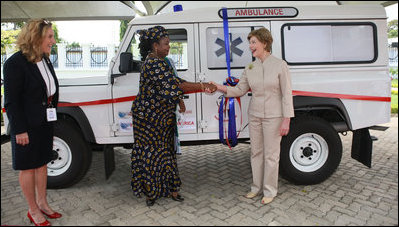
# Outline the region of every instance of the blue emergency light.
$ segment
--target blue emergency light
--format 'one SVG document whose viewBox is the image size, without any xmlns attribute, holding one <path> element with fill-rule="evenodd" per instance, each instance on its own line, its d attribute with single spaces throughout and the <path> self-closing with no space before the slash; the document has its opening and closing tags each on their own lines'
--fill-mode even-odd
<svg viewBox="0 0 399 227">
<path fill-rule="evenodd" d="M 183 9 L 182 5 L 178 4 L 180 5 L 175 5 L 173 6 L 174 12 L 184 11 L 183 10 Z"/>
</svg>

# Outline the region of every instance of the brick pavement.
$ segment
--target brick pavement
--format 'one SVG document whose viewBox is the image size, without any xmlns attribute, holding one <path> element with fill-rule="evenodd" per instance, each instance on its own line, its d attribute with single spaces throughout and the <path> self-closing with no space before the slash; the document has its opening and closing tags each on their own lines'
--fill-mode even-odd
<svg viewBox="0 0 399 227">
<path fill-rule="evenodd" d="M 390 123 L 385 125 L 391 127 L 386 131 L 371 131 L 372 135 L 378 137 L 378 141 L 374 141 L 372 168 L 370 169 L 350 158 L 352 132 L 342 137 L 344 149 L 342 161 L 336 172 L 328 180 L 316 185 L 294 185 L 283 179 L 279 178 L 279 194 L 271 204 L 264 206 L 260 204 L 260 196 L 253 199 L 247 199 L 242 196 L 249 190 L 251 175 L 249 158 L 250 144 L 240 144 L 231 151 L 225 146 L 219 144 L 182 147 L 182 155 L 178 157 L 179 169 L 183 184 L 181 193 L 185 198 L 183 204 L 166 198 L 159 199 L 152 208 L 146 206 L 144 198 L 137 198 L 132 194 L 130 186 L 130 150 L 115 148 L 116 169 L 109 179 L 105 181 L 102 153 L 98 152 L 93 154 L 93 161 L 89 171 L 82 181 L 70 188 L 54 190 L 48 190 L 48 199 L 51 206 L 65 215 L 60 220 L 51 220 L 53 225 L 178 225 L 242 225 L 249 226 L 268 225 L 272 226 L 287 225 L 378 225 L 398 225 L 398 117 L 392 117 Z M 1 146 L 1 225 L 30 225 L 26 216 L 27 206 L 18 183 L 18 172 L 13 170 L 11 165 L 10 142 Z"/>
</svg>

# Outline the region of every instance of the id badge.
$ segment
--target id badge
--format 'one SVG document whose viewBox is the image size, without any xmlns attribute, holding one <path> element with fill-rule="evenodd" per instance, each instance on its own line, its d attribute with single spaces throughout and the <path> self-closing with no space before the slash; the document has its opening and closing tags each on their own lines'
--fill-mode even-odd
<svg viewBox="0 0 399 227">
<path fill-rule="evenodd" d="M 54 108 L 47 108 L 47 121 L 49 122 L 58 120 L 57 119 L 56 109 Z"/>
</svg>

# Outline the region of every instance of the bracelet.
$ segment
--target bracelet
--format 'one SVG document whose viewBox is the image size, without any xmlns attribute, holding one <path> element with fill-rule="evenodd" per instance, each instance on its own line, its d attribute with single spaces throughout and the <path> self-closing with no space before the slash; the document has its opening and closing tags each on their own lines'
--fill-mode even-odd
<svg viewBox="0 0 399 227">
<path fill-rule="evenodd" d="M 201 88 L 202 93 L 204 90 L 205 92 L 204 86 L 202 82 L 200 82 Z"/>
</svg>

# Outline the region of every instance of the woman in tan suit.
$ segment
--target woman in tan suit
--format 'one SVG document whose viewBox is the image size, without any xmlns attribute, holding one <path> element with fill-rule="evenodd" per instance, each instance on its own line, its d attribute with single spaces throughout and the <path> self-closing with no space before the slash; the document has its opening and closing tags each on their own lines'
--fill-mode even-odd
<svg viewBox="0 0 399 227">
<path fill-rule="evenodd" d="M 211 82 L 216 85 L 218 90 L 226 93 L 226 97 L 239 97 L 245 95 L 251 88 L 252 96 L 248 110 L 251 147 L 251 163 L 253 179 L 250 192 L 244 196 L 250 200 L 263 192 L 262 204 L 267 204 L 271 202 L 277 194 L 280 150 L 280 143 L 282 136 L 287 135 L 289 131 L 290 118 L 294 116 L 290 73 L 286 62 L 273 56 L 270 52 L 273 39 L 269 30 L 264 28 L 253 30 L 247 37 L 250 44 L 249 48 L 256 60 L 248 65 L 243 72 L 239 82 L 235 87 L 230 87 Z"/>
</svg>

